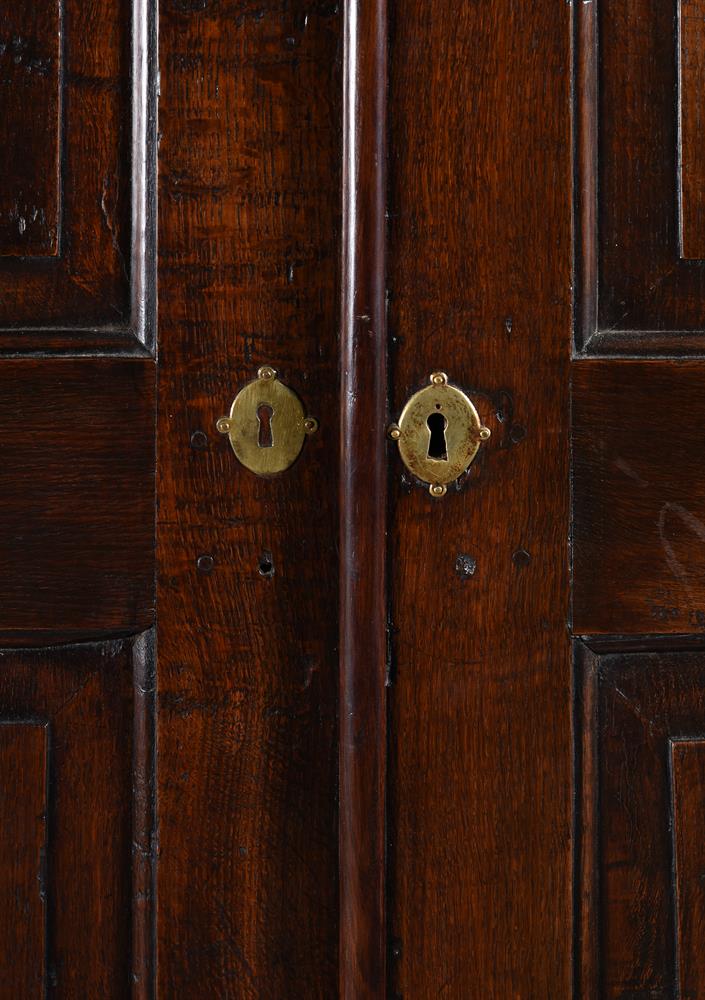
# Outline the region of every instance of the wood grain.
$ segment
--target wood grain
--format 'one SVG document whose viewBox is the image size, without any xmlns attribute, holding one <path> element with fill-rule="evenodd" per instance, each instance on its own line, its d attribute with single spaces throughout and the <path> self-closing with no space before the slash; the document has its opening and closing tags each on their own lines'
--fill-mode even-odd
<svg viewBox="0 0 705 1000">
<path fill-rule="evenodd" d="M 390 455 L 393 478 L 391 561 L 393 667 L 390 708 L 389 846 L 392 997 L 568 997 L 571 989 L 571 659 L 567 635 L 568 431 L 568 371 L 571 323 L 570 9 L 536 4 L 521 9 L 504 0 L 482 5 L 408 0 L 396 10 L 390 33 L 390 161 L 389 326 L 393 344 L 393 416 L 439 367 L 470 394 L 492 432 L 461 488 L 436 501 L 422 485 L 409 482 L 397 455 Z M 476 560 L 469 577 L 455 570 L 460 555 Z"/>
<path fill-rule="evenodd" d="M 705 158 L 701 140 L 704 123 L 701 108 L 701 96 L 705 87 L 705 3 L 701 0 L 679 0 L 679 70 L 680 234 L 681 256 L 687 259 L 705 259 Z"/>
<path fill-rule="evenodd" d="M 55 63 L 61 50 L 61 144 L 60 253 L 54 257 L 0 257 L 0 327 L 17 345 L 16 338 L 24 329 L 42 330 L 41 347 L 52 347 L 52 328 L 82 330 L 84 349 L 92 347 L 91 334 L 98 327 L 123 330 L 133 325 L 133 287 L 138 279 L 139 257 L 143 228 L 150 221 L 145 209 L 144 163 L 146 138 L 143 115 L 135 110 L 147 92 L 146 65 L 133 54 L 133 39 L 141 37 L 145 13 L 156 5 L 153 0 L 62 0 L 61 39 L 57 35 L 57 17 L 53 15 L 54 35 L 49 42 L 50 25 L 45 22 L 42 36 L 54 54 L 47 70 L 56 73 Z M 44 89 L 29 93 L 14 85 L 8 110 L 46 137 L 43 150 L 36 139 L 25 161 L 19 160 L 5 177 L 10 205 L 0 211 L 20 210 L 28 234 L 38 223 L 28 224 L 38 206 L 29 190 L 20 198 L 16 177 L 18 171 L 41 177 L 43 186 L 57 186 L 57 156 L 53 130 L 58 130 L 56 106 L 51 108 L 51 132 L 41 124 L 48 111 Z M 27 37 L 30 28 L 16 23 L 16 34 L 29 59 L 38 43 Z M 14 72 L 27 73 L 21 62 L 15 65 L 11 38 L 1 60 L 13 62 Z M 9 32 L 18 15 L 29 16 L 30 3 L 22 3 L 6 24 Z M 38 58 L 46 60 L 50 57 L 37 47 Z M 48 11 L 47 0 L 42 1 L 38 12 Z M 45 79 L 35 68 L 28 76 Z M 28 128 L 15 129 L 18 140 Z M 139 51 L 148 51 L 140 41 Z"/>
<path fill-rule="evenodd" d="M 133 642 L 127 641 L 25 650 L 0 650 L 0 739 L 6 739 L 10 726 L 32 720 L 48 733 L 47 832 L 46 864 L 40 881 L 34 864 L 32 893 L 44 898 L 47 915 L 46 987 L 49 995 L 58 998 L 88 997 L 123 998 L 130 994 L 130 966 L 132 803 L 132 700 Z M 43 820 L 40 811 L 25 825 L 23 836 L 18 825 L 28 806 L 27 796 L 39 807 L 45 794 L 39 746 L 35 745 L 33 758 L 5 784 L 8 810 L 15 809 L 13 849 L 19 857 L 37 847 Z M 0 931 L 6 946 L 16 934 L 30 931 L 26 916 L 16 928 L 12 906 L 0 907 Z M 37 989 L 12 995 L 39 996 Z M 32 972 L 41 972 L 41 963 Z"/>
<path fill-rule="evenodd" d="M 702 461 L 705 440 L 703 402 L 705 367 L 702 362 L 587 360 L 575 364 L 573 371 L 574 576 L 573 627 L 577 634 L 702 633 L 705 628 L 705 471 Z"/>
<path fill-rule="evenodd" d="M 148 359 L 54 359 L 5 359 L 0 366 L 0 434 L 2 457 L 0 472 L 0 532 L 2 536 L 3 598 L 0 608 L 0 639 L 12 644 L 54 642 L 136 632 L 148 627 L 154 619 L 154 363 Z"/>
<path fill-rule="evenodd" d="M 3 109 L 0 148 L 0 175 L 3 179 L 0 201 L 0 256 L 56 256 L 59 248 L 60 212 L 61 59 L 60 0 L 20 0 L 3 10 L 3 21 L 0 30 L 0 100 Z"/>
<path fill-rule="evenodd" d="M 705 992 L 705 958 L 702 947 L 705 931 L 705 890 L 702 882 L 705 869 L 704 833 L 705 829 L 705 740 L 674 740 L 670 742 L 673 809 L 673 843 L 676 884 L 677 950 L 679 996 L 686 1000 L 695 1000 Z"/>
<path fill-rule="evenodd" d="M 627 996 L 698 997 L 698 989 L 692 990 L 702 964 L 700 957 L 698 840 L 691 838 L 702 811 L 697 782 L 702 775 L 702 760 L 683 756 L 692 739 L 699 741 L 705 726 L 705 655 L 703 651 L 622 653 L 597 656 L 585 649 L 580 657 L 582 685 L 595 708 L 578 714 L 578 732 L 591 750 L 595 766 L 583 767 L 578 824 L 582 845 L 581 895 L 584 902 L 579 934 L 579 997 L 615 1000 Z M 674 833 L 679 860 L 678 893 L 674 881 L 674 845 L 671 832 L 673 806 L 676 818 Z M 679 913 L 681 980 L 678 988 L 675 908 Z M 687 843 L 684 824 L 691 824 Z"/>
<path fill-rule="evenodd" d="M 340 997 L 344 1000 L 386 998 L 385 782 L 386 778 L 387 585 L 386 572 L 387 457 L 383 432 L 387 422 L 387 349 L 385 247 L 386 225 L 386 142 L 387 36 L 386 0 L 353 0 L 345 6 L 344 76 L 343 227 L 340 405 L 340 737 Z"/>
<path fill-rule="evenodd" d="M 160 861 L 158 869 L 159 951 L 158 996 L 207 996 L 216 987 L 228 998 L 331 998 L 338 990 L 337 803 L 338 378 L 341 82 L 337 60 L 341 19 L 335 3 L 204 4 L 179 1 L 161 5 L 160 189 L 159 646 L 158 736 Z M 279 478 L 261 479 L 241 467 L 214 422 L 264 363 L 273 365 L 321 423 L 295 465 Z"/>
<path fill-rule="evenodd" d="M 0 951 L 0 983 L 9 996 L 26 997 L 43 995 L 46 983 L 46 874 L 45 869 L 47 822 L 47 724 L 39 722 L 0 722 L 0 896 L 3 930 L 3 945 Z"/>
<path fill-rule="evenodd" d="M 578 345 L 590 353 L 635 354 L 701 352 L 705 267 L 702 262 L 681 260 L 681 222 L 693 232 L 695 216 L 679 213 L 679 141 L 677 87 L 677 19 L 672 6 L 655 0 L 636 0 L 627 4 L 610 1 L 576 5 L 577 218 L 579 223 L 577 262 Z M 692 136 L 700 87 L 682 87 L 684 195 L 683 213 L 696 212 L 699 144 Z M 697 40 L 688 41 L 689 25 L 680 41 L 689 47 L 690 61 L 682 64 L 688 77 L 696 73 L 701 48 Z"/>
</svg>

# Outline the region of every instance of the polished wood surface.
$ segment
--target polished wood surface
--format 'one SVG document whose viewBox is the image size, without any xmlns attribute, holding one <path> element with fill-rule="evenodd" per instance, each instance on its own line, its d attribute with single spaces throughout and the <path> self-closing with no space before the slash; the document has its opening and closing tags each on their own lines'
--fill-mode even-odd
<svg viewBox="0 0 705 1000">
<path fill-rule="evenodd" d="M 568 586 L 568 372 L 571 325 L 570 9 L 536 4 L 522 10 L 503 0 L 486 5 L 410 0 L 396 9 L 391 29 L 390 78 L 389 330 L 392 341 L 393 416 L 439 367 L 470 394 L 491 434 L 462 485 L 436 501 L 421 484 L 410 483 L 395 449 L 390 454 L 393 500 L 390 534 L 392 672 L 390 694 L 389 856 L 391 960 L 390 996 L 467 998 L 569 997 L 571 986 L 571 657 L 566 629 Z"/>
<path fill-rule="evenodd" d="M 131 50 L 133 23 L 131 0 L 66 0 L 62 3 L 60 95 L 54 101 L 52 130 L 61 109 L 62 163 L 58 210 L 61 230 L 60 256 L 44 259 L 38 256 L 0 257 L 0 327 L 13 331 L 23 327 L 44 328 L 43 344 L 49 347 L 59 328 L 84 329 L 84 344 L 94 326 L 119 327 L 129 322 L 131 309 L 130 270 L 132 227 L 131 157 L 132 95 L 129 78 L 134 68 Z M 34 160 L 30 155 L 28 168 L 18 161 L 5 179 L 19 208 L 31 218 L 35 208 L 28 189 L 18 188 L 17 171 L 31 170 L 55 186 L 56 144 L 48 134 L 43 150 L 37 147 Z M 40 125 L 34 114 L 46 115 L 46 94 L 37 92 L 33 105 L 23 102 L 18 84 L 12 88 L 14 100 L 21 100 L 33 130 Z M 2 146 L 20 141 L 28 126 L 2 114 Z M 17 38 L 33 45 L 30 23 L 23 29 L 17 24 Z M 29 16 L 31 4 L 23 4 Z"/>
<path fill-rule="evenodd" d="M 3 945 L 0 951 L 0 975 L 4 990 L 14 997 L 42 996 L 46 985 L 46 872 L 48 723 L 35 721 L 0 721 L 0 769 L 3 777 L 0 787 L 0 908 L 3 916 Z"/>
<path fill-rule="evenodd" d="M 697 997 L 702 969 L 701 938 L 693 939 L 703 915 L 698 858 L 702 811 L 702 744 L 698 736 L 705 727 L 705 655 L 701 652 L 666 652 L 618 653 L 601 656 L 579 647 L 579 678 L 589 709 L 578 714 L 578 722 L 586 734 L 582 786 L 578 824 L 582 863 L 583 906 L 577 932 L 582 942 L 582 960 L 578 966 L 580 997 L 671 996 Z"/>
<path fill-rule="evenodd" d="M 341 78 L 337 62 L 341 17 L 334 3 L 243 5 L 178 2 L 161 5 L 159 523 L 158 745 L 159 749 L 158 995 L 164 997 L 300 998 L 328 1000 L 338 992 L 337 792 L 338 380 Z M 321 424 L 295 465 L 279 478 L 261 479 L 241 467 L 214 423 L 261 364 L 272 364 Z"/>
<path fill-rule="evenodd" d="M 385 869 L 385 797 L 387 742 L 387 585 L 386 576 L 387 458 L 384 431 L 387 421 L 387 359 L 385 239 L 386 233 L 386 152 L 387 30 L 386 0 L 350 0 L 345 7 L 344 51 L 343 220 L 342 300 L 340 366 L 340 766 L 339 864 L 340 868 L 340 1000 L 385 998 L 387 942 Z"/>
<path fill-rule="evenodd" d="M 575 6 L 576 31 L 577 219 L 578 224 L 577 267 L 578 343 L 590 353 L 679 353 L 704 350 L 702 304 L 705 287 L 705 263 L 681 259 L 681 225 L 686 243 L 685 256 L 695 255 L 687 247 L 687 239 L 702 241 L 702 229 L 697 219 L 697 189 L 703 185 L 698 161 L 702 156 L 696 136 L 699 93 L 696 76 L 701 46 L 695 41 L 681 83 L 683 159 L 681 163 L 685 199 L 679 212 L 678 18 L 674 16 L 676 6 L 653 0 L 636 0 L 628 4 L 608 0 Z M 701 29 L 686 25 L 680 36 L 680 51 L 689 44 L 689 32 Z M 685 0 L 680 22 L 690 9 L 698 7 L 696 0 Z"/>
<path fill-rule="evenodd" d="M 0 650 L 0 736 L 8 753 L 10 730 L 25 734 L 23 771 L 8 769 L 0 783 L 5 815 L 3 837 L 8 836 L 7 823 L 15 824 L 17 859 L 26 858 L 26 866 L 13 872 L 4 853 L 0 920 L 4 952 L 18 931 L 23 934 L 23 949 L 32 946 L 32 953 L 17 971 L 45 981 L 47 994 L 57 998 L 90 997 L 123 998 L 130 994 L 131 853 L 133 824 L 142 825 L 142 817 L 133 817 L 132 776 L 133 730 L 132 677 L 134 666 L 134 640 L 26 650 Z M 20 916 L 20 927 L 13 926 L 16 905 L 24 897 L 33 909 Z M 27 998 L 41 995 L 37 987 L 11 994 Z M 39 912 L 46 908 L 46 931 L 44 935 Z M 29 744 L 28 726 L 33 726 L 34 741 Z M 43 850 L 43 854 L 39 872 L 36 853 Z M 21 951 L 7 957 L 20 960 Z M 24 815 L 23 836 L 18 828 Z"/>
<path fill-rule="evenodd" d="M 705 447 L 704 400 L 705 365 L 701 362 L 602 360 L 577 361 L 573 369 L 573 483 L 574 505 L 573 548 L 574 575 L 573 628 L 577 634 L 697 633 L 705 630 L 705 469 L 702 458 Z"/>
<path fill-rule="evenodd" d="M 679 74 L 680 214 L 680 245 L 682 258 L 702 260 L 705 256 L 705 158 L 702 141 L 703 124 L 701 98 L 705 84 L 705 3 L 701 0 L 679 0 Z"/>
<path fill-rule="evenodd" d="M 0 201 L 0 256 L 56 256 L 59 246 L 60 207 L 61 59 L 61 0 L 21 0 L 4 8 L 0 36 L 0 99 L 3 108 L 0 149 L 0 175 L 3 179 Z"/>
<path fill-rule="evenodd" d="M 0 468 L 0 518 L 3 541 L 3 599 L 0 603 L 0 641 L 9 644 L 67 641 L 138 632 L 149 626 L 154 620 L 154 363 L 147 359 L 4 359 L 0 365 L 0 434 L 2 438 L 2 464 Z"/>
<path fill-rule="evenodd" d="M 673 810 L 673 851 L 675 864 L 677 929 L 677 977 L 682 997 L 699 997 L 705 990 L 705 956 L 701 945 L 705 935 L 705 889 L 702 876 L 705 864 L 703 831 L 705 827 L 705 738 L 671 740 L 671 771 Z"/>
</svg>

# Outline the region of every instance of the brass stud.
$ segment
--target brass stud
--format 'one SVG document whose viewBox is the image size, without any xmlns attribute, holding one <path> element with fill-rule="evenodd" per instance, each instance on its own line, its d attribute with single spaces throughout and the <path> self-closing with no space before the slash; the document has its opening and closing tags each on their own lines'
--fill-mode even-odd
<svg viewBox="0 0 705 1000">
<path fill-rule="evenodd" d="M 491 435 L 491 431 L 487 426 L 482 426 L 479 431 L 479 436 L 481 440 L 485 441 L 489 439 Z"/>
<path fill-rule="evenodd" d="M 388 433 L 390 438 L 395 441 L 399 439 L 401 435 L 401 430 L 397 424 L 391 424 L 388 429 Z"/>
<path fill-rule="evenodd" d="M 448 376 L 443 372 L 435 372 L 431 374 L 430 379 L 431 383 L 438 386 L 442 385 L 446 385 L 448 381 Z"/>
<path fill-rule="evenodd" d="M 443 497 L 447 493 L 447 488 L 445 484 L 434 483 L 429 486 L 429 492 L 432 497 L 437 498 Z"/>
<path fill-rule="evenodd" d="M 319 424 L 317 419 L 313 417 L 307 417 L 304 421 L 304 428 L 305 432 L 309 435 L 314 433 L 318 430 Z"/>
<path fill-rule="evenodd" d="M 230 419 L 226 417 L 222 417 L 217 420 L 216 427 L 217 431 L 222 434 L 228 434 L 230 429 Z"/>
<path fill-rule="evenodd" d="M 259 368 L 257 374 L 258 378 L 266 381 L 271 380 L 275 378 L 277 373 L 271 366 L 266 366 L 266 365 Z"/>
</svg>

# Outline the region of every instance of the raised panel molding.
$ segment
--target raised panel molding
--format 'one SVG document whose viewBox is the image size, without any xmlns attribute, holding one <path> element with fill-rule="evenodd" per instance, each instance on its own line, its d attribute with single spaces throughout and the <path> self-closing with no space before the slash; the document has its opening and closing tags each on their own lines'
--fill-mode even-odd
<svg viewBox="0 0 705 1000">
<path fill-rule="evenodd" d="M 0 870 L 0 929 L 6 966 L 0 956 L 1 995 L 26 998 L 48 994 L 55 997 L 148 998 L 153 995 L 152 919 L 154 650 L 151 632 L 133 638 L 102 643 L 30 649 L 0 649 L 0 846 L 4 860 Z"/>
<path fill-rule="evenodd" d="M 0 354 L 62 352 L 140 354 L 152 351 L 154 335 L 156 96 L 156 0 L 61 0 L 43 0 L 38 4 L 23 0 L 4 21 L 12 37 L 0 40 L 0 85 L 13 98 L 6 102 L 0 146 L 3 192 L 0 196 Z"/>
<path fill-rule="evenodd" d="M 600 653 L 578 642 L 576 650 L 578 700 L 576 717 L 578 794 L 576 815 L 577 903 L 576 995 L 584 1000 L 631 997 L 692 998 L 702 996 L 704 967 L 702 949 L 705 902 L 701 881 L 703 868 L 703 791 L 705 787 L 705 647 L 689 651 L 664 648 L 665 637 L 650 650 Z"/>
<path fill-rule="evenodd" d="M 701 149 L 699 115 L 705 66 L 705 31 L 701 0 L 682 0 L 680 36 L 674 5 L 656 0 L 634 0 L 627 5 L 614 0 L 574 4 L 575 31 L 576 215 L 576 349 L 590 355 L 679 356 L 702 353 L 705 348 L 705 261 L 687 258 L 704 257 L 705 158 Z"/>
</svg>

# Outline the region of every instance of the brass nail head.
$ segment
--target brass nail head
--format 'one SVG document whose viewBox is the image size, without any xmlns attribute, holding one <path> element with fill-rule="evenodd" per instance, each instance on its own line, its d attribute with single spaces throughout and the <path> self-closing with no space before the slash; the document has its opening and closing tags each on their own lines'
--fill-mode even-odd
<svg viewBox="0 0 705 1000">
<path fill-rule="evenodd" d="M 306 434 L 313 434 L 318 430 L 319 424 L 317 419 L 313 417 L 307 417 L 304 421 L 304 427 Z"/>
<path fill-rule="evenodd" d="M 226 417 L 222 417 L 217 420 L 216 427 L 217 431 L 222 434 L 228 434 L 230 429 L 230 420 Z"/>
<path fill-rule="evenodd" d="M 401 434 L 401 430 L 397 424 L 391 424 L 388 430 L 389 436 L 392 440 L 399 440 Z"/>
<path fill-rule="evenodd" d="M 448 382 L 448 376 L 443 372 L 435 372 L 430 375 L 430 380 L 433 385 L 446 385 Z"/>
<path fill-rule="evenodd" d="M 435 498 L 439 498 L 444 496 L 447 492 L 447 488 L 445 484 L 434 483 L 429 486 L 429 491 L 431 496 Z"/>
<path fill-rule="evenodd" d="M 491 435 L 491 430 L 487 426 L 482 426 L 479 431 L 479 436 L 481 440 L 485 441 L 489 439 Z"/>
<path fill-rule="evenodd" d="M 271 367 L 266 365 L 259 368 L 257 374 L 258 378 L 266 381 L 274 379 L 276 376 L 276 370 Z"/>
</svg>

